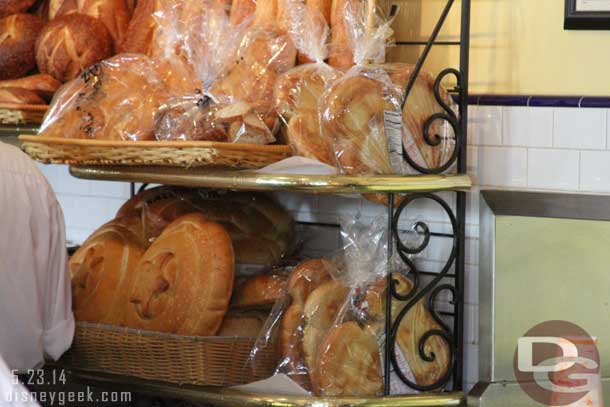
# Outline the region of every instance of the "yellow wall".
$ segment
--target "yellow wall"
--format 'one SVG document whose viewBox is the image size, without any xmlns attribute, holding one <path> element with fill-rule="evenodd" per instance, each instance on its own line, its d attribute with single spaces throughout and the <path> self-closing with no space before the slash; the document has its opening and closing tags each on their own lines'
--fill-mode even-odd
<svg viewBox="0 0 610 407">
<path fill-rule="evenodd" d="M 563 31 L 564 0 L 472 0 L 471 39 L 471 93 L 515 94 L 588 95 L 610 96 L 610 31 Z M 422 39 L 430 34 L 442 8 L 446 4 L 446 0 L 398 0 L 400 11 L 394 26 L 398 40 Z M 436 73 L 447 66 L 457 66 L 459 54 L 458 48 L 440 46 L 432 50 L 426 68 Z M 439 40 L 455 40 L 459 38 L 460 1 L 457 0 Z M 422 47 L 398 46 L 390 51 L 389 58 L 394 61 L 415 62 Z"/>
</svg>

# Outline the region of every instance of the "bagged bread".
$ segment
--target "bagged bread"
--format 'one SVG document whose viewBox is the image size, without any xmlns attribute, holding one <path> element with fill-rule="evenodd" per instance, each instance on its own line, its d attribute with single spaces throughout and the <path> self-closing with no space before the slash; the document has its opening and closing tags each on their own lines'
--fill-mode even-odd
<svg viewBox="0 0 610 407">
<path fill-rule="evenodd" d="M 284 138 L 286 143 L 292 147 L 293 154 L 317 160 L 330 165 L 335 165 L 335 160 L 332 145 L 328 137 L 323 137 L 320 130 L 318 107 L 319 100 L 327 87 L 339 77 L 339 72 L 323 62 L 327 55 L 327 39 L 329 31 L 324 16 L 315 10 L 311 9 L 301 0 L 285 0 L 286 8 L 290 14 L 290 20 L 289 32 L 299 51 L 299 57 L 316 63 L 301 65 L 291 69 L 280 76 L 276 83 L 274 92 L 276 108 L 284 125 Z"/>
<path fill-rule="evenodd" d="M 356 65 L 330 86 L 322 97 L 320 109 L 320 115 L 322 136 L 332 143 L 337 164 L 344 173 L 352 175 L 370 175 L 404 173 L 402 157 L 402 136 L 400 120 L 401 104 L 401 89 L 392 82 L 388 74 L 382 68 L 372 68 L 368 63 L 379 59 L 385 52 L 385 47 L 392 34 L 389 20 L 379 24 L 373 32 L 367 30 L 368 22 L 362 20 L 362 11 L 347 6 L 344 11 L 355 42 L 354 61 Z"/>
<path fill-rule="evenodd" d="M 263 194 L 230 193 L 217 195 L 201 193 L 195 190 L 166 187 L 159 187 L 144 191 L 125 203 L 117 214 L 117 218 L 135 216 L 141 218 L 145 229 L 146 240 L 150 243 L 154 241 L 171 222 L 183 215 L 196 212 L 202 214 L 208 219 L 222 224 L 231 236 L 237 264 L 273 265 L 293 253 L 296 247 L 296 225 L 290 214 L 274 201 Z"/>
<path fill-rule="evenodd" d="M 44 136 L 126 141 L 149 140 L 153 139 L 154 111 L 168 99 L 166 87 L 157 75 L 155 68 L 150 59 L 144 55 L 122 54 L 91 66 L 78 77 L 61 88 L 56 94 L 42 124 L 40 134 Z"/>
</svg>

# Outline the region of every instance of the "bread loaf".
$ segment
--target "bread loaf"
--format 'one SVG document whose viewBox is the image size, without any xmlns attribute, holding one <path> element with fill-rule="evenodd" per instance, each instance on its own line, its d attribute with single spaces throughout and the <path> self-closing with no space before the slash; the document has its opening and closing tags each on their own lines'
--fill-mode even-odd
<svg viewBox="0 0 610 407">
<path fill-rule="evenodd" d="M 318 160 L 329 165 L 334 166 L 336 162 L 331 138 L 323 136 L 320 130 L 318 103 L 326 88 L 338 78 L 338 72 L 325 65 L 308 65 L 289 70 L 278 78 L 274 92 L 276 105 L 279 113 L 287 124 L 286 131 L 286 140 L 296 155 Z"/>
<path fill-rule="evenodd" d="M 136 236 L 127 229 L 115 223 L 110 223 L 101 227 L 89 237 L 72 257 L 69 264 L 72 280 L 73 309 L 76 319 L 82 321 L 122 324 L 124 315 L 128 305 L 127 299 L 131 274 L 143 254 L 145 249 Z"/>
<path fill-rule="evenodd" d="M 15 14 L 0 19 L 0 80 L 13 79 L 24 76 L 36 67 L 35 48 L 36 40 L 42 28 L 43 23 L 41 19 L 34 15 L 26 14 Z"/>
<path fill-rule="evenodd" d="M 271 309 L 277 300 L 284 298 L 287 278 L 283 275 L 273 274 L 275 275 L 262 275 L 246 278 L 236 286 L 231 306 L 234 308 L 266 308 Z"/>
<path fill-rule="evenodd" d="M 258 312 L 230 312 L 225 316 L 220 329 L 217 334 L 219 336 L 231 336 L 255 338 L 258 337 L 263 327 L 268 316 L 266 313 Z"/>
<path fill-rule="evenodd" d="M 4 17 L 19 13 L 22 13 L 26 11 L 32 6 L 33 6 L 36 0 L 0 0 L 0 18 L 4 18 Z"/>
<path fill-rule="evenodd" d="M 338 163 L 344 172 L 351 175 L 394 174 L 390 159 L 388 143 L 385 131 L 384 118 L 384 112 L 387 103 L 385 97 L 389 90 L 380 81 L 360 75 L 354 75 L 338 82 L 330 89 L 322 102 L 321 111 L 322 111 L 321 126 L 323 137 L 333 139 L 334 151 Z M 387 110 L 393 110 L 392 106 Z"/>
<path fill-rule="evenodd" d="M 330 281 L 335 268 L 331 262 L 325 259 L 311 259 L 303 262 L 296 266 L 290 274 L 287 284 L 287 290 L 290 296 L 291 304 L 284 313 L 280 322 L 279 334 L 280 350 L 288 375 L 307 389 L 311 388 L 308 371 L 305 362 L 303 351 L 303 329 L 305 324 L 304 307 L 310 294 L 321 285 Z"/>
<path fill-rule="evenodd" d="M 124 41 L 119 47 L 120 53 L 137 53 L 144 54 L 148 56 L 152 56 L 156 25 L 153 15 L 160 7 L 160 0 L 138 0 L 127 30 Z"/>
<path fill-rule="evenodd" d="M 426 361 L 422 359 L 419 352 L 421 338 L 428 332 L 441 329 L 440 325 L 434 320 L 430 312 L 426 307 L 424 298 L 408 312 L 398 327 L 396 343 L 398 347 L 403 354 L 415 379 L 416 385 L 427 386 L 435 384 L 447 373 L 451 366 L 451 354 L 448 343 L 440 337 L 434 335 L 428 338 L 423 345 L 423 354 L 434 355 L 433 361 Z M 367 290 L 365 297 L 369 314 L 376 323 L 371 328 L 378 333 L 383 333 L 385 317 L 386 279 L 382 278 Z M 397 293 L 404 296 L 412 290 L 413 284 L 409 279 L 398 273 L 394 273 L 393 278 L 397 283 L 396 287 Z M 391 313 L 394 321 L 398 314 L 407 303 L 393 299 Z"/>
<path fill-rule="evenodd" d="M 125 203 L 117 213 L 117 217 L 138 214 L 146 220 L 149 241 L 155 239 L 166 224 L 175 219 L 176 214 L 182 214 L 190 210 L 201 213 L 208 219 L 222 224 L 232 237 L 237 263 L 274 265 L 283 257 L 293 253 L 296 243 L 296 230 L 295 223 L 290 214 L 275 202 L 262 194 L 244 193 L 232 193 L 216 198 L 201 196 L 190 190 L 167 187 L 159 187 L 144 191 Z"/>
<path fill-rule="evenodd" d="M 129 297 L 131 304 L 128 308 L 126 321 L 127 325 L 135 328 L 186 335 L 208 336 L 217 334 L 227 310 L 233 286 L 234 270 L 234 260 L 232 246 L 229 234 L 219 224 L 207 221 L 201 214 L 189 214 L 178 219 L 170 224 L 149 248 L 133 271 L 133 285 Z"/>
<path fill-rule="evenodd" d="M 156 75 L 156 71 L 151 61 L 144 55 L 119 55 L 90 67 L 77 79 L 64 86 L 58 93 L 46 117 L 41 129 L 41 136 L 60 136 L 67 137 L 125 141 L 149 140 L 153 138 L 154 111 L 169 98 L 163 83 Z M 56 19 L 53 23 L 64 18 L 76 17 L 78 15 L 69 15 Z"/>
<path fill-rule="evenodd" d="M 318 392 L 316 385 L 318 381 L 318 373 L 316 367 L 321 344 L 329 330 L 333 325 L 339 313 L 341 306 L 345 303 L 349 290 L 339 282 L 333 281 L 329 281 L 316 288 L 309 296 L 304 306 L 304 317 L 305 321 L 303 331 L 303 352 L 305 363 L 309 371 L 309 375 L 315 392 Z"/>
<path fill-rule="evenodd" d="M 340 70 L 346 71 L 354 65 L 354 41 L 350 33 L 350 20 L 358 11 L 358 2 L 354 0 L 332 0 L 330 19 L 331 33 L 331 40 L 330 42 L 328 64 Z"/>
<path fill-rule="evenodd" d="M 230 15 L 230 20 L 232 24 L 237 26 L 241 24 L 248 18 L 254 15 L 256 8 L 256 0 L 233 0 L 231 4 Z"/>
<path fill-rule="evenodd" d="M 383 390 L 379 345 L 375 336 L 369 331 L 360 327 L 356 322 L 350 321 L 339 325 L 330 329 L 320 346 L 320 353 L 317 365 L 314 386 L 320 396 L 359 396 L 363 397 L 381 395 Z"/>
<path fill-rule="evenodd" d="M 46 102 L 37 93 L 27 89 L 18 88 L 10 87 L 0 87 L 0 103 L 18 104 L 37 105 L 44 105 Z"/>
<path fill-rule="evenodd" d="M 75 78 L 80 72 L 91 65 L 112 55 L 112 38 L 103 23 L 93 17 L 77 14 L 69 14 L 55 19 L 47 24 L 42 31 L 36 43 L 36 59 L 39 70 L 43 73 L 48 73 L 61 82 L 65 82 Z"/>
<path fill-rule="evenodd" d="M 125 0 L 49 0 L 49 19 L 53 19 L 60 16 L 75 13 L 86 15 L 97 19 L 103 23 L 113 39 L 113 49 L 118 49 L 118 45 L 123 43 L 129 21 L 129 12 Z"/>
<path fill-rule="evenodd" d="M 36 74 L 30 76 L 12 80 L 6 80 L 0 81 L 0 89 L 13 88 L 25 90 L 35 93 L 39 98 L 43 98 L 48 101 L 50 101 L 54 94 L 62 84 L 51 76 L 47 74 Z"/>
<path fill-rule="evenodd" d="M 436 99 L 434 88 L 436 79 L 430 72 L 420 71 L 404 107 L 402 116 L 404 125 L 403 132 L 403 144 L 409 155 L 417 164 L 425 168 L 438 168 L 445 163 L 453 151 L 455 142 L 455 135 L 447 122 L 436 120 L 430 125 L 429 136 L 430 140 L 436 141 L 437 134 L 441 138 L 436 146 L 428 144 L 425 140 L 423 131 L 425 123 L 432 115 L 439 113 L 447 114 L 441 107 Z M 414 65 L 398 63 L 380 65 L 388 74 L 393 83 L 404 90 L 414 71 Z M 450 107 L 455 105 L 445 88 L 441 85 L 439 92 L 441 100 Z"/>
</svg>

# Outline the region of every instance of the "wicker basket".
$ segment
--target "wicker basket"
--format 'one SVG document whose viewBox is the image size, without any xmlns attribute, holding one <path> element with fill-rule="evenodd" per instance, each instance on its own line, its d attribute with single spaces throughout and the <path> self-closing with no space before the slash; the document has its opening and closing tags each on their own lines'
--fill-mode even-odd
<svg viewBox="0 0 610 407">
<path fill-rule="evenodd" d="M 11 125 L 36 124 L 41 124 L 48 107 L 47 105 L 34 105 L 12 104 L 6 104 L 0 103 L 0 124 Z"/>
<path fill-rule="evenodd" d="M 100 324 L 78 322 L 72 346 L 69 351 L 65 353 L 60 362 L 64 367 L 90 371 L 103 372 L 182 384 L 189 384 L 215 386 L 229 386 L 247 383 L 269 377 L 274 373 L 278 360 L 278 350 L 275 344 L 259 351 L 256 358 L 256 365 L 252 366 L 248 360 L 256 338 L 224 337 L 203 337 L 183 336 L 146 331 Z"/>
<path fill-rule="evenodd" d="M 91 140 L 33 136 L 20 136 L 24 150 L 33 158 L 44 163 L 79 165 L 151 165 L 189 168 L 194 167 L 218 167 L 242 169 L 258 169 L 291 156 L 291 152 L 288 146 L 280 145 L 268 146 L 219 142 L 195 141 L 162 142 L 152 141 L 127 142 L 115 141 Z"/>
</svg>

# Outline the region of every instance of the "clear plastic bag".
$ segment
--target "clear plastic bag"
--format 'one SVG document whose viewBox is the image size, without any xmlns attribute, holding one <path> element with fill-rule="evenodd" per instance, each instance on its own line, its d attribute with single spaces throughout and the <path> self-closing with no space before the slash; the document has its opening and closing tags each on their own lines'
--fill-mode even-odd
<svg viewBox="0 0 610 407">
<path fill-rule="evenodd" d="M 443 167 L 450 159 L 456 147 L 456 138 L 454 130 L 449 121 L 438 119 L 430 122 L 428 133 L 429 143 L 424 135 L 425 124 L 433 115 L 440 114 L 449 115 L 437 101 L 434 93 L 435 77 L 427 71 L 420 71 L 409 96 L 402 111 L 402 137 L 404 149 L 410 158 L 420 167 L 428 169 L 435 169 Z M 402 101 L 409 80 L 413 74 L 414 65 L 400 63 L 382 64 L 383 69 L 387 72 L 390 78 L 403 92 Z M 440 85 L 439 94 L 442 102 L 455 113 L 458 107 L 444 87 Z"/>
<path fill-rule="evenodd" d="M 289 19 L 291 23 L 288 30 L 302 58 L 315 62 L 298 66 L 287 71 L 278 78 L 274 92 L 276 108 L 284 125 L 283 130 L 284 141 L 292 147 L 293 154 L 317 160 L 329 165 L 336 165 L 331 143 L 328 138 L 321 136 L 318 109 L 318 102 L 325 89 L 340 76 L 338 71 L 324 63 L 327 53 L 327 41 L 329 30 L 324 17 L 316 10 L 308 8 L 302 0 L 284 0 L 284 8 L 289 11 Z"/>
<path fill-rule="evenodd" d="M 353 53 L 353 61 L 356 65 L 330 86 L 322 97 L 320 108 L 320 120 L 322 136 L 332 143 L 337 164 L 344 173 L 352 175 L 369 175 L 403 173 L 401 123 L 394 124 L 396 116 L 400 122 L 401 89 L 393 83 L 390 77 L 383 69 L 369 66 L 371 62 L 383 60 L 386 47 L 392 38 L 393 32 L 390 26 L 391 20 L 383 19 L 383 14 L 369 2 L 354 4 L 348 1 L 344 6 L 344 25 L 354 46 Z"/>
<path fill-rule="evenodd" d="M 278 127 L 277 113 L 274 108 L 273 95 L 275 84 L 278 76 L 294 66 L 296 58 L 296 49 L 289 36 L 277 27 L 271 26 L 260 27 L 252 26 L 243 38 L 237 52 L 236 57 L 230 67 L 210 88 L 209 92 L 213 99 L 217 101 L 220 107 L 216 118 L 228 126 L 229 142 L 244 142 L 260 144 L 268 144 L 276 140 L 274 135 Z"/>
<path fill-rule="evenodd" d="M 383 357 L 385 349 L 385 293 L 388 270 L 392 270 L 399 294 L 405 295 L 414 287 L 397 255 L 387 262 L 387 232 L 385 219 L 381 218 L 366 223 L 358 216 L 354 219 L 342 221 L 343 250 L 332 259 L 316 259 L 303 262 L 292 271 L 288 279 L 286 297 L 277 302 L 252 352 L 251 362 L 256 365 L 258 352 L 268 346 L 279 346 L 282 357 L 276 372 L 285 374 L 316 396 L 377 396 L 383 393 Z M 446 374 L 451 365 L 449 346 L 441 337 L 433 336 L 425 340 L 424 349 L 427 355 L 434 353 L 436 357 L 431 362 L 423 360 L 419 353 L 419 342 L 427 332 L 441 328 L 425 305 L 427 299 L 423 299 L 409 311 L 399 327 L 397 335 L 396 358 L 402 371 L 414 384 L 427 385 L 434 383 Z M 390 377 L 393 394 L 416 393 L 394 374 Z M 413 224 L 412 232 L 403 237 L 403 242 L 421 243 L 422 238 L 417 232 L 417 227 Z M 405 302 L 394 300 L 391 305 L 394 320 Z"/>
<path fill-rule="evenodd" d="M 153 139 L 154 115 L 155 110 L 169 99 L 169 95 L 152 62 L 147 56 L 135 54 L 121 54 L 91 66 L 78 77 L 64 85 L 56 94 L 46 115 L 40 131 L 41 136 L 133 141 Z"/>
<path fill-rule="evenodd" d="M 294 252 L 297 240 L 295 223 L 289 213 L 271 199 L 263 194 L 227 193 L 222 194 L 208 193 L 204 191 L 170 187 L 158 187 L 141 193 L 125 203 L 117 214 L 117 218 L 137 216 L 141 217 L 146 241 L 150 243 L 158 237 L 167 225 L 180 216 L 194 212 L 200 212 L 208 219 L 224 226 L 232 238 L 237 263 L 264 265 L 273 265 Z"/>
</svg>

